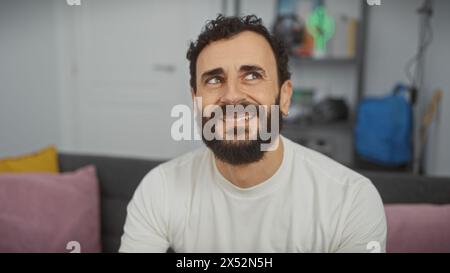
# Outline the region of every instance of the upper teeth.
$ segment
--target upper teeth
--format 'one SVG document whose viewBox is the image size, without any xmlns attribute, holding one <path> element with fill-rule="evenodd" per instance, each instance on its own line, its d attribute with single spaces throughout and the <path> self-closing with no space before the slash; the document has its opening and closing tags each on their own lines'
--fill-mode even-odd
<svg viewBox="0 0 450 273">
<path fill-rule="evenodd" d="M 248 120 L 252 119 L 255 115 L 252 113 L 248 113 L 248 116 L 247 114 L 243 115 L 239 115 L 238 118 L 230 117 L 226 116 L 225 115 L 224 120 L 233 120 L 240 121 L 244 119 L 248 121 Z"/>
</svg>

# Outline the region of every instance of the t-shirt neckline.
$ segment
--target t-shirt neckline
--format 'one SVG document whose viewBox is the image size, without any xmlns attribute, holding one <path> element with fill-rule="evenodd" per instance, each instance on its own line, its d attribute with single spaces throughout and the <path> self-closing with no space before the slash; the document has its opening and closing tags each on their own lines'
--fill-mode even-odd
<svg viewBox="0 0 450 273">
<path fill-rule="evenodd" d="M 287 146 L 289 146 L 289 141 L 280 135 L 280 140 L 283 144 L 284 148 L 282 162 L 278 169 L 271 177 L 255 186 L 248 188 L 242 188 L 235 185 L 223 176 L 218 169 L 213 152 L 208 149 L 210 156 L 210 160 L 212 163 L 213 178 L 222 189 L 227 193 L 240 198 L 249 198 L 251 199 L 260 197 L 265 196 L 276 190 L 284 181 L 286 179 L 282 179 L 283 175 L 286 171 L 287 166 L 292 152 L 292 148 Z"/>
</svg>

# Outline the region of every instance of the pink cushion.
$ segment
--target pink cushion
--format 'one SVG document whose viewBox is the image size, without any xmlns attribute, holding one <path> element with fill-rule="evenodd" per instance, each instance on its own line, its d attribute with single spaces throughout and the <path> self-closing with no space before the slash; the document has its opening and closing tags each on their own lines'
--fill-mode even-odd
<svg viewBox="0 0 450 273">
<path fill-rule="evenodd" d="M 437 206 L 437 205 L 416 204 L 412 205 L 385 205 L 388 229 L 387 244 L 387 252 L 396 253 L 429 252 L 447 253 L 450 252 L 450 205 Z"/>
<path fill-rule="evenodd" d="M 61 174 L 35 173 L 14 174 L 10 173 L 0 175 L 0 252 L 71 252 L 65 248 L 70 241 L 78 241 L 82 252 L 100 252 L 101 248 L 100 241 L 100 223 L 99 190 L 95 167 L 91 165 L 81 168 L 74 172 Z"/>
</svg>

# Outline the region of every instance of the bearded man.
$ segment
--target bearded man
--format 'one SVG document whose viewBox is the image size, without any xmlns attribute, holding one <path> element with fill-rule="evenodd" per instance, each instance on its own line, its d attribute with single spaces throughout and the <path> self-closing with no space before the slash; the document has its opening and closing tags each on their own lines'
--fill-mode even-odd
<svg viewBox="0 0 450 273">
<path fill-rule="evenodd" d="M 386 233 L 386 221 L 382 201 L 376 189 L 368 179 L 322 155 L 289 140 L 280 135 L 282 116 L 287 116 L 293 88 L 288 67 L 288 55 L 286 49 L 263 25 L 260 18 L 251 15 L 242 17 L 220 17 L 208 22 L 195 42 L 191 43 L 187 55 L 190 65 L 190 82 L 193 99 L 201 98 L 202 109 L 212 108 L 209 114 L 202 113 L 202 134 L 205 147 L 162 164 L 152 170 L 143 178 L 127 208 L 127 216 L 119 252 L 166 252 L 169 247 L 176 252 L 370 252 L 375 243 L 381 253 L 385 251 Z M 263 134 L 263 126 L 269 134 Z"/>
</svg>

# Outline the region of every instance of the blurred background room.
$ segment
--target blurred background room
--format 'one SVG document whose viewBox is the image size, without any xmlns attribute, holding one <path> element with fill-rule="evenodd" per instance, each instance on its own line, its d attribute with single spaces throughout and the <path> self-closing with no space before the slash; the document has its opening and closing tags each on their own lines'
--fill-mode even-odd
<svg viewBox="0 0 450 273">
<path fill-rule="evenodd" d="M 303 145 L 318 151 L 349 167 L 368 175 L 375 183 L 386 203 L 418 203 L 450 204 L 450 1 L 444 0 L 148 0 L 0 0 L 0 172 L 27 171 L 15 163 L 23 159 L 39 155 L 48 148 L 59 156 L 54 163 L 53 172 L 72 171 L 88 163 L 97 164 L 102 198 L 117 193 L 123 203 L 101 201 L 102 249 L 108 251 L 116 251 L 125 213 L 125 206 L 139 180 L 150 168 L 145 162 L 160 162 L 168 160 L 201 146 L 201 141 L 177 141 L 171 137 L 171 128 L 176 119 L 170 115 L 174 105 L 184 104 L 192 107 L 186 52 L 190 41 L 194 40 L 207 20 L 215 18 L 219 13 L 230 16 L 254 14 L 262 18 L 265 25 L 288 46 L 294 91 L 290 115 L 285 121 L 283 135 Z M 131 186 L 109 191 L 105 181 L 120 178 Z M 448 232 L 437 240 L 449 250 L 450 242 Z M 120 158 L 120 162 L 103 164 L 113 158 Z M 135 173 L 133 179 L 122 178 L 129 173 Z M 388 184 L 395 180 L 399 183 L 392 189 Z M 40 171 L 38 162 L 30 171 Z M 112 168 L 115 174 L 106 174 Z M 408 196 L 408 183 L 412 185 Z M 106 235 L 114 237 L 110 242 Z M 376 184 L 377 179 L 385 181 Z"/>
</svg>

